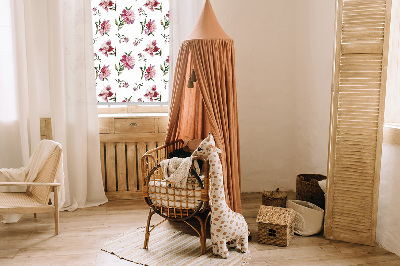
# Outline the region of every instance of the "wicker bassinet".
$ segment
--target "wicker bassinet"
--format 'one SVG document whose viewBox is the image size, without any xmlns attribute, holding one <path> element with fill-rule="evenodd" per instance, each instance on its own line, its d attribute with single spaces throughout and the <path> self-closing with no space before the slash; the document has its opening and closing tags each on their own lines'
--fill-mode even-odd
<svg viewBox="0 0 400 266">
<path fill-rule="evenodd" d="M 202 177 L 198 176 L 193 169 L 193 164 L 185 187 L 175 187 L 174 183 L 164 180 L 160 165 L 161 160 L 168 159 L 169 154 L 183 147 L 183 140 L 176 141 L 149 151 L 144 154 L 141 161 L 142 177 L 142 189 L 145 202 L 150 206 L 150 210 L 147 223 L 144 248 L 148 249 L 148 244 L 150 233 L 158 224 L 150 229 L 150 223 L 152 215 L 156 213 L 168 220 L 177 221 L 183 221 L 195 230 L 200 235 L 201 248 L 202 254 L 205 254 L 206 228 L 206 224 L 207 220 L 210 216 L 209 207 L 209 198 L 208 194 L 209 182 L 208 163 L 203 157 L 197 156 L 192 158 L 192 160 L 202 160 Z M 195 218 L 199 221 L 201 228 L 200 232 L 192 225 L 187 221 L 191 218 Z"/>
</svg>

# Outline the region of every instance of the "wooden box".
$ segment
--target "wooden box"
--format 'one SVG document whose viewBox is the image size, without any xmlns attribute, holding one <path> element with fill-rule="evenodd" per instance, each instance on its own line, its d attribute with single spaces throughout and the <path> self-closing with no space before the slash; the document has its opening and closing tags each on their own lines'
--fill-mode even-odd
<svg viewBox="0 0 400 266">
<path fill-rule="evenodd" d="M 294 235 L 294 221 L 296 214 L 294 210 L 285 208 L 269 206 L 261 205 L 258 214 L 257 218 L 258 228 L 258 242 L 263 244 L 267 244 L 279 246 L 284 247 L 288 246 Z"/>
</svg>

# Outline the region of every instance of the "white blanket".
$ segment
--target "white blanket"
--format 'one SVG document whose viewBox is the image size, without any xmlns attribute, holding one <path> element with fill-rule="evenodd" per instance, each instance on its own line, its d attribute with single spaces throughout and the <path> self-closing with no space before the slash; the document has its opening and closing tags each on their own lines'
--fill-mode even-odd
<svg viewBox="0 0 400 266">
<path fill-rule="evenodd" d="M 164 160 L 160 162 L 161 169 L 164 176 L 164 179 L 175 184 L 175 187 L 185 187 L 189 173 L 192 162 L 192 157 L 182 158 L 173 157 L 173 158 Z M 194 161 L 194 167 L 197 173 L 200 174 L 199 166 L 196 159 Z"/>
<path fill-rule="evenodd" d="M 61 149 L 61 145 L 59 143 L 49 140 L 42 140 L 36 148 L 30 159 L 27 167 L 23 167 L 18 169 L 5 169 L 7 168 L 0 169 L 0 181 L 13 182 L 33 182 L 39 172 L 40 171 L 51 154 L 58 145 Z M 62 184 L 59 190 L 59 208 L 62 207 L 65 200 L 64 177 L 62 162 L 62 155 L 59 163 L 55 178 L 55 182 Z M 6 223 L 12 222 L 16 222 L 23 216 L 20 214 L 15 214 L 13 215 L 2 215 Z M 21 188 L 16 189 L 16 188 L 3 187 L 3 188 L 0 192 L 21 192 Z M 27 190 L 24 186 L 22 191 Z"/>
</svg>

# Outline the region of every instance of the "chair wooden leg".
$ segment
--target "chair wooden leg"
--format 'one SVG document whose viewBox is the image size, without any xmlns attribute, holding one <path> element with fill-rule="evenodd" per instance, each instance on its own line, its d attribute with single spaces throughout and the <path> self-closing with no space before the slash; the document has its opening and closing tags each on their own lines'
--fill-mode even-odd
<svg viewBox="0 0 400 266">
<path fill-rule="evenodd" d="M 210 213 L 205 217 L 203 218 L 199 216 L 194 216 L 194 218 L 195 218 L 199 221 L 201 230 L 200 233 L 198 231 L 200 238 L 201 249 L 201 253 L 202 255 L 206 254 L 206 229 L 207 221 L 209 217 Z"/>
<path fill-rule="evenodd" d="M 206 221 L 204 221 L 201 219 L 199 219 L 201 228 L 200 242 L 201 244 L 201 253 L 203 256 L 206 252 Z"/>
<path fill-rule="evenodd" d="M 34 218 L 37 218 L 37 214 L 35 212 L 34 214 Z"/>
<path fill-rule="evenodd" d="M 54 212 L 55 226 L 55 234 L 58 235 L 59 233 L 59 214 L 58 197 L 58 187 L 54 187 L 54 204 L 55 208 Z"/>
<path fill-rule="evenodd" d="M 148 249 L 148 245 L 149 241 L 150 233 L 149 231 L 151 218 L 152 216 L 155 212 L 151 209 L 150 209 L 148 218 L 147 223 L 145 237 L 144 243 L 144 247 L 142 248 L 147 249 Z"/>
</svg>

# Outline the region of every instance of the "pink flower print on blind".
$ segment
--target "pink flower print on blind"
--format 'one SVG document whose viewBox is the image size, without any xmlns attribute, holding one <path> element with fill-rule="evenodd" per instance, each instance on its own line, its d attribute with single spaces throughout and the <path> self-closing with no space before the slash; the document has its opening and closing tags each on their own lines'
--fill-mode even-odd
<svg viewBox="0 0 400 266">
<path fill-rule="evenodd" d="M 162 56 L 161 55 L 161 51 L 159 47 L 157 46 L 157 42 L 158 41 L 154 40 L 150 42 L 144 50 L 146 52 L 151 56 L 154 56 L 154 54 Z"/>
<path fill-rule="evenodd" d="M 156 73 L 155 66 L 150 65 L 150 66 L 145 69 L 145 72 L 144 77 L 146 81 L 153 80 L 156 75 Z"/>
<path fill-rule="evenodd" d="M 135 20 L 135 15 L 133 11 L 129 9 L 124 9 L 122 12 L 121 16 L 126 24 L 133 24 Z"/>
<path fill-rule="evenodd" d="M 114 10 L 115 10 L 116 6 L 115 8 L 115 3 L 113 1 L 107 0 L 102 0 L 99 5 L 100 7 L 104 8 L 104 10 L 108 11 L 109 9 Z"/>
<path fill-rule="evenodd" d="M 132 70 L 135 65 L 135 61 L 131 55 L 130 54 L 127 54 L 123 55 L 121 60 L 120 60 L 124 67 L 129 70 L 130 70 L 131 68 Z"/>
<path fill-rule="evenodd" d="M 96 89 L 99 102 L 154 102 L 159 101 L 168 102 L 169 62 L 169 1 L 157 0 L 92 0 L 94 43 L 94 56 L 96 75 Z"/>
<path fill-rule="evenodd" d="M 109 20 L 104 20 L 104 21 L 100 23 L 100 19 L 97 25 L 96 23 L 96 28 L 98 33 L 99 32 L 101 36 L 105 35 L 109 35 L 107 34 L 109 33 L 111 29 L 111 25 Z"/>
<path fill-rule="evenodd" d="M 115 94 L 111 91 L 111 87 L 112 86 L 108 85 L 102 89 L 98 96 L 102 99 L 107 102 L 110 100 L 108 99 L 112 100 L 114 99 L 113 96 Z"/>
<path fill-rule="evenodd" d="M 99 76 L 98 74 L 100 80 L 104 81 L 105 79 L 109 79 L 108 78 L 111 74 L 111 72 L 109 68 L 109 65 L 105 66 L 103 66 L 100 70 Z"/>
<path fill-rule="evenodd" d="M 152 102 L 156 100 L 157 102 L 159 95 L 158 91 L 157 93 L 157 88 L 155 84 L 154 86 L 153 86 L 149 89 L 147 91 L 144 95 L 144 97 L 148 99 Z"/>
<path fill-rule="evenodd" d="M 115 50 L 113 46 L 112 48 L 111 41 L 112 40 L 107 40 L 109 41 L 104 42 L 101 46 L 99 50 L 99 52 L 100 52 L 107 57 L 110 55 L 115 55 Z"/>
<path fill-rule="evenodd" d="M 152 11 L 154 11 L 160 4 L 161 3 L 155 0 L 147 0 L 145 4 L 143 5 L 148 8 Z"/>
<path fill-rule="evenodd" d="M 149 35 L 153 35 L 154 37 L 154 33 L 157 29 L 157 26 L 155 22 L 155 21 L 150 19 L 146 24 L 146 21 L 145 21 L 142 23 L 146 26 L 144 26 L 144 33 L 149 36 Z"/>
</svg>

